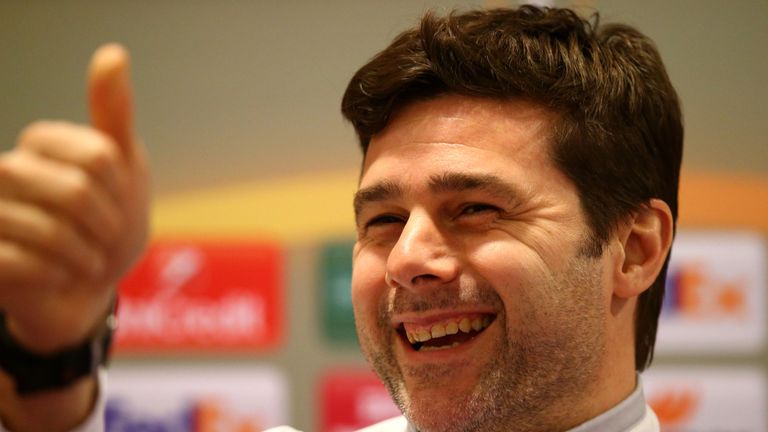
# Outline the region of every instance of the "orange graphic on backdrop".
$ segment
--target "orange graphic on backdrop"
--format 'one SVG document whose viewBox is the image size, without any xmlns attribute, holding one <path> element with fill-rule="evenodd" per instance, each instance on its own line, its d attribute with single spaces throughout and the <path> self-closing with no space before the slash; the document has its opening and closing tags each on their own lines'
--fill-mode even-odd
<svg viewBox="0 0 768 432">
<path fill-rule="evenodd" d="M 700 310 L 701 308 L 700 291 L 705 281 L 705 279 L 697 267 L 685 267 L 680 276 L 679 287 L 680 306 L 682 311 L 690 312 Z"/>
<path fill-rule="evenodd" d="M 254 419 L 248 419 L 238 418 L 232 415 L 222 408 L 221 404 L 214 400 L 208 400 L 200 403 L 198 406 L 195 418 L 195 425 L 194 430 L 201 432 L 257 432 L 263 430 Z"/>
<path fill-rule="evenodd" d="M 704 316 L 727 315 L 733 317 L 743 316 L 746 312 L 746 281 L 725 281 L 717 280 L 705 274 L 700 265 L 688 265 L 679 270 L 678 291 L 680 312 L 690 316 Z"/>
<path fill-rule="evenodd" d="M 727 284 L 723 284 L 722 288 L 719 294 L 718 302 L 721 309 L 730 314 L 742 314 L 745 303 L 743 284 L 729 283 Z"/>
<path fill-rule="evenodd" d="M 687 388 L 682 390 L 664 390 L 663 392 L 652 395 L 649 399 L 649 404 L 656 414 L 661 424 L 669 426 L 679 424 L 685 421 L 694 414 L 698 406 L 699 400 L 699 395 L 693 390 Z"/>
</svg>

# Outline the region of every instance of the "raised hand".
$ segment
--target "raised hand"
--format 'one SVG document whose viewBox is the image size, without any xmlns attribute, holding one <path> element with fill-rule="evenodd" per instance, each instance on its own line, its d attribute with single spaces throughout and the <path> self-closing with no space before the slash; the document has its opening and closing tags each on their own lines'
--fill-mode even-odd
<svg viewBox="0 0 768 432">
<path fill-rule="evenodd" d="M 117 44 L 102 46 L 94 55 L 89 69 L 88 86 L 91 127 L 58 121 L 40 121 L 29 126 L 21 133 L 13 150 L 0 156 L 0 307 L 7 315 L 9 328 L 18 341 L 31 350 L 45 353 L 80 343 L 107 311 L 118 279 L 138 256 L 146 241 L 148 226 L 148 174 L 144 149 L 135 135 L 133 124 L 132 92 L 129 77 L 129 59 L 126 51 Z"/>
</svg>

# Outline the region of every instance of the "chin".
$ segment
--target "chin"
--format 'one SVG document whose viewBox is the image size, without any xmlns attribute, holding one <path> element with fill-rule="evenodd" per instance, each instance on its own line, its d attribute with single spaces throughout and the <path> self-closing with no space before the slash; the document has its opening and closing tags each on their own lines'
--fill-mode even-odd
<svg viewBox="0 0 768 432">
<path fill-rule="evenodd" d="M 459 398 L 454 399 L 443 396 L 444 400 L 440 402 L 433 400 L 420 400 L 405 408 L 404 412 L 406 417 L 420 432 L 452 432 L 485 431 L 492 430 L 485 426 L 484 414 L 476 410 L 477 406 Z"/>
<path fill-rule="evenodd" d="M 483 408 L 484 403 L 478 403 L 480 398 L 474 386 L 462 386 L 456 381 L 451 385 L 411 388 L 407 385 L 401 385 L 399 393 L 395 398 L 406 418 L 421 432 L 460 432 L 464 431 L 491 430 L 483 424 L 488 417 L 487 407 Z"/>
</svg>

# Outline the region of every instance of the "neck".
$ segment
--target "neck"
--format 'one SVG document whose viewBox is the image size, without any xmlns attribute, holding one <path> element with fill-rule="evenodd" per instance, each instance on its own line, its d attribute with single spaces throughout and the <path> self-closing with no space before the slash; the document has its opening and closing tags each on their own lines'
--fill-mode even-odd
<svg viewBox="0 0 768 432">
<path fill-rule="evenodd" d="M 606 344 L 601 366 L 590 386 L 586 388 L 580 401 L 574 404 L 576 408 L 571 413 L 579 413 L 579 418 L 572 418 L 567 426 L 571 428 L 598 416 L 613 408 L 627 398 L 635 389 L 637 385 L 637 375 L 635 367 L 634 334 L 634 299 L 621 301 L 619 305 L 614 297 L 613 310 L 608 322 L 606 332 Z"/>
</svg>

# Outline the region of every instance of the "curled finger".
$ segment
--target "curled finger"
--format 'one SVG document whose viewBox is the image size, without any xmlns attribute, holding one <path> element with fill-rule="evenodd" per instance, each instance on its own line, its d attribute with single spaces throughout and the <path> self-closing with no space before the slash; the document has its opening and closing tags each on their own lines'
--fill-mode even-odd
<svg viewBox="0 0 768 432">
<path fill-rule="evenodd" d="M 26 203 L 0 199 L 0 237 L 9 242 L 16 242 L 24 245 L 31 249 L 39 251 L 39 255 L 51 256 L 57 260 L 71 267 L 76 272 L 88 278 L 97 278 L 103 275 L 105 265 L 102 253 L 74 227 L 69 218 L 61 214 L 56 214 Z"/>
<path fill-rule="evenodd" d="M 65 214 L 78 224 L 80 229 L 100 243 L 106 244 L 118 236 L 122 218 L 118 206 L 101 186 L 95 182 L 83 170 L 25 152 L 17 152 L 0 159 L 0 196 L 17 201 L 41 206 L 52 212 Z"/>
</svg>

